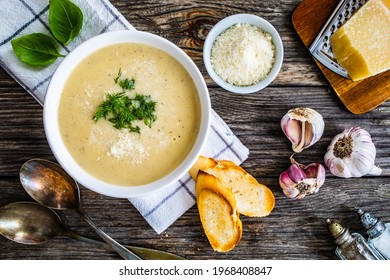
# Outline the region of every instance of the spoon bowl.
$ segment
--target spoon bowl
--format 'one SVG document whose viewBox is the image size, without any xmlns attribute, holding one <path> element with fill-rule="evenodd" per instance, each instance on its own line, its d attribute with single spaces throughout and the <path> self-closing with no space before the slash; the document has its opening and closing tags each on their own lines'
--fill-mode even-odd
<svg viewBox="0 0 390 280">
<path fill-rule="evenodd" d="M 23 164 L 20 170 L 20 179 L 24 188 L 31 197 L 39 203 L 50 208 L 61 210 L 72 209 L 76 209 L 81 207 L 80 200 L 80 192 L 77 183 L 58 165 L 45 159 L 32 159 Z"/>
<path fill-rule="evenodd" d="M 44 243 L 58 236 L 64 236 L 78 240 L 100 245 L 107 249 L 112 248 L 107 244 L 79 235 L 67 228 L 58 215 L 52 210 L 39 204 L 31 202 L 16 202 L 4 206 L 0 208 L 0 234 L 12 241 L 23 244 L 35 245 Z M 173 254 L 153 249 L 131 246 L 127 247 L 138 254 L 142 259 L 159 260 L 182 260 L 185 259 Z"/>
<path fill-rule="evenodd" d="M 31 159 L 23 164 L 20 170 L 20 180 L 27 193 L 35 200 L 39 203 L 52 209 L 65 210 L 70 209 L 75 211 L 93 228 L 102 239 L 107 243 L 119 254 L 125 259 L 130 259 L 135 260 L 140 259 L 137 255 L 113 239 L 98 227 L 94 223 L 86 213 L 82 207 L 79 187 L 76 181 L 66 173 L 66 172 L 62 167 L 55 163 L 44 159 Z"/>
<path fill-rule="evenodd" d="M 35 203 L 25 202 L 17 202 L 6 205 L 0 208 L 0 234 L 1 234 L 8 239 L 23 244 L 41 244 L 50 240 L 59 235 L 63 235 L 66 231 L 64 226 L 55 212 L 45 207 Z"/>
</svg>

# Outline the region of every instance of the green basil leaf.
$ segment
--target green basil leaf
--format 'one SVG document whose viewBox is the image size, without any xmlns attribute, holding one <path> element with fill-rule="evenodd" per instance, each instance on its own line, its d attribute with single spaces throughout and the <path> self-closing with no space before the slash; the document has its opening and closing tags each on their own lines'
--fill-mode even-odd
<svg viewBox="0 0 390 280">
<path fill-rule="evenodd" d="M 57 44 L 55 40 L 51 37 L 47 35 L 40 33 L 33 33 L 28 35 L 22 36 L 18 38 L 11 41 L 12 46 L 14 52 L 19 59 L 23 62 L 30 65 L 35 66 L 46 66 L 50 64 L 58 58 L 56 57 L 65 57 L 58 52 Z"/>
<path fill-rule="evenodd" d="M 55 38 L 59 41 L 67 45 L 71 41 L 78 35 L 83 23 L 83 15 L 79 7 L 75 5 L 75 4 L 68 0 L 50 0 L 49 9 L 49 22 L 50 28 Z"/>
</svg>

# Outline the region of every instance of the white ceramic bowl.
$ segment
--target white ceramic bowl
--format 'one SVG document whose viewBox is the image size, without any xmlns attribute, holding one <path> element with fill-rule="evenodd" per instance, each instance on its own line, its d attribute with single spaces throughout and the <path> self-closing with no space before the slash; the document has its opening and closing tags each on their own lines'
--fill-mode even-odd
<svg viewBox="0 0 390 280">
<path fill-rule="evenodd" d="M 82 44 L 70 53 L 66 57 L 55 72 L 48 87 L 45 99 L 44 108 L 44 126 L 47 139 L 54 155 L 62 167 L 78 182 L 84 186 L 98 193 L 109 196 L 123 198 L 129 198 L 141 195 L 160 189 L 173 183 L 181 178 L 190 169 L 197 159 L 206 141 L 210 124 L 210 116 L 211 108 L 208 90 L 203 77 L 194 63 L 185 52 L 169 41 L 161 37 L 149 33 L 137 31 L 116 31 L 102 34 L 90 39 Z M 169 174 L 162 178 L 149 184 L 138 186 L 120 186 L 107 183 L 96 178 L 83 169 L 73 158 L 67 149 L 61 137 L 58 122 L 58 112 L 61 96 L 65 83 L 75 67 L 85 58 L 97 50 L 110 45 L 128 42 L 141 43 L 153 46 L 162 50 L 176 58 L 190 74 L 197 88 L 200 100 L 201 112 L 200 128 L 197 139 L 191 151 L 182 164 Z"/>
<path fill-rule="evenodd" d="M 280 36 L 277 31 L 269 22 L 262 18 L 251 14 L 237 14 L 225 18 L 217 23 L 209 32 L 206 38 L 203 49 L 203 58 L 206 69 L 211 78 L 221 87 L 231 92 L 243 94 L 251 93 L 259 91 L 269 85 L 275 78 L 279 72 L 283 61 L 284 51 L 282 42 Z M 254 25 L 267 32 L 272 36 L 275 47 L 275 62 L 270 72 L 265 79 L 256 84 L 249 86 L 236 86 L 228 83 L 220 77 L 218 75 L 214 70 L 211 64 L 211 50 L 214 42 L 221 33 L 230 27 L 238 23 L 246 23 Z"/>
</svg>

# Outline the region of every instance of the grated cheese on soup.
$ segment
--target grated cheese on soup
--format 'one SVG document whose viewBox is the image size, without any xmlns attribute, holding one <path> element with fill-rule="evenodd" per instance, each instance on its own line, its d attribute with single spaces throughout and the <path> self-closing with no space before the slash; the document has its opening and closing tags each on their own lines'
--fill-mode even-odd
<svg viewBox="0 0 390 280">
<path fill-rule="evenodd" d="M 125 157 L 129 158 L 133 164 L 140 164 L 145 158 L 149 156 L 143 144 L 138 139 L 134 139 L 134 135 L 129 133 L 130 132 L 126 132 L 120 134 L 118 139 L 111 145 L 107 154 L 108 156 L 112 156 L 117 159 L 121 159 Z"/>
<path fill-rule="evenodd" d="M 239 23 L 234 25 L 223 32 L 219 35 L 213 44 L 211 51 L 211 64 L 214 70 L 222 79 L 231 84 L 238 86 L 247 86 L 255 84 L 259 82 L 265 78 L 271 70 L 275 61 L 275 47 L 272 41 L 272 36 L 267 32 L 254 25 L 243 23 Z"/>
</svg>

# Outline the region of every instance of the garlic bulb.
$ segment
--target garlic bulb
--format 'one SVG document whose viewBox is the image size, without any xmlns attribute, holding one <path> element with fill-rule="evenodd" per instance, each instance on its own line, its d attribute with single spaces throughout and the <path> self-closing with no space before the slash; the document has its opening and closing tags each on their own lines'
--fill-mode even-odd
<svg viewBox="0 0 390 280">
<path fill-rule="evenodd" d="M 323 133 L 325 124 L 323 119 L 321 115 L 316 111 L 310 108 L 296 108 L 290 110 L 285 114 L 281 120 L 281 127 L 284 133 L 287 137 L 292 143 L 292 148 L 295 153 L 298 153 L 316 143 L 321 137 Z"/>
<path fill-rule="evenodd" d="M 325 180 L 325 168 L 321 164 L 317 163 L 313 163 L 306 166 L 299 163 L 294 160 L 291 155 L 291 164 L 288 170 L 281 173 L 279 179 L 279 183 L 285 195 L 290 198 L 297 199 L 301 199 L 310 194 L 314 194 L 318 192 L 320 187 L 324 184 Z"/>
<path fill-rule="evenodd" d="M 381 175 L 382 170 L 374 165 L 376 154 L 376 148 L 372 141 L 370 134 L 365 130 L 358 127 L 352 127 L 346 129 L 341 133 L 335 136 L 330 144 L 324 157 L 324 160 L 331 173 L 336 176 L 345 178 L 356 177 L 361 177 L 368 174 L 373 175 Z"/>
</svg>

